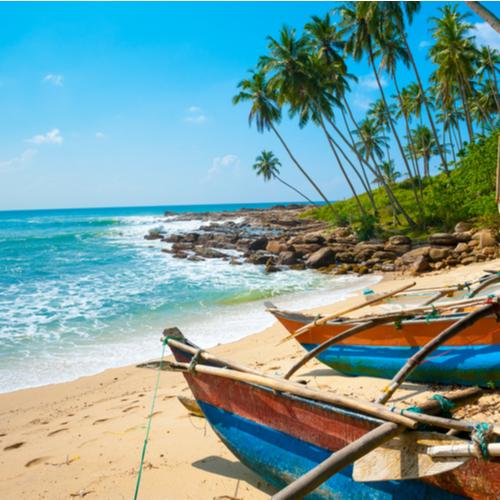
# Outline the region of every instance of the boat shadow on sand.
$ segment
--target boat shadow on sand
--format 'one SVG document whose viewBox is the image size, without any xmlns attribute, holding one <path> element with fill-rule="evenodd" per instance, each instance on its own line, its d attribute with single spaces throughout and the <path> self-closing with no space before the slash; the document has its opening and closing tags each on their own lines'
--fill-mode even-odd
<svg viewBox="0 0 500 500">
<path fill-rule="evenodd" d="M 237 480 L 236 489 L 234 494 L 234 498 L 239 497 L 238 491 L 241 487 L 240 482 L 244 482 L 269 495 L 273 494 L 276 490 L 264 481 L 256 474 L 247 467 L 238 461 L 232 461 L 219 456 L 211 455 L 192 463 L 192 466 L 209 473 L 218 475 Z"/>
</svg>

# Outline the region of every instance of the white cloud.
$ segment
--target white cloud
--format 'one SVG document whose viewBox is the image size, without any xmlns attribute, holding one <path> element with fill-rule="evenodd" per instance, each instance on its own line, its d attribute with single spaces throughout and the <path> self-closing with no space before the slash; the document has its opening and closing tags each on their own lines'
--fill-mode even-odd
<svg viewBox="0 0 500 500">
<path fill-rule="evenodd" d="M 60 133 L 59 129 L 55 128 L 45 134 L 36 135 L 32 138 L 26 141 L 36 144 L 60 144 L 63 142 L 63 138 Z"/>
<path fill-rule="evenodd" d="M 50 83 L 56 86 L 63 86 L 63 75 L 59 74 L 47 74 L 42 80 L 43 82 Z"/>
<path fill-rule="evenodd" d="M 0 162 L 0 170 L 7 169 L 13 167 L 19 167 L 24 164 L 28 162 L 36 155 L 37 151 L 36 149 L 29 148 L 24 151 L 17 157 L 12 158 L 12 159 Z"/>
<path fill-rule="evenodd" d="M 97 138 L 95 139 L 101 140 L 106 138 L 106 135 L 102 132 L 96 132 L 95 137 Z"/>
<path fill-rule="evenodd" d="M 360 78 L 358 83 L 361 88 L 363 88 L 367 89 L 374 90 L 378 89 L 378 85 L 375 76 L 372 74 L 367 74 L 369 75 L 365 75 Z M 379 76 L 379 77 L 382 87 L 386 87 L 388 83 L 388 81 L 383 76 Z"/>
<path fill-rule="evenodd" d="M 191 106 L 186 110 L 187 114 L 188 115 L 184 117 L 184 121 L 190 123 L 197 124 L 201 124 L 207 122 L 207 118 L 203 111 L 201 107 L 195 106 Z"/>
<path fill-rule="evenodd" d="M 419 49 L 422 49 L 430 46 L 431 44 L 431 42 L 427 40 L 421 40 L 418 46 Z"/>
<path fill-rule="evenodd" d="M 470 31 L 470 35 L 475 36 L 477 45 L 481 46 L 486 45 L 497 50 L 500 50 L 500 35 L 486 22 L 478 22 L 474 24 L 474 27 Z"/>
<path fill-rule="evenodd" d="M 371 105 L 373 101 L 373 99 L 359 92 L 355 92 L 355 93 L 352 99 L 353 104 L 359 109 L 364 110 L 362 111 L 367 111 Z"/>
<path fill-rule="evenodd" d="M 213 158 L 212 165 L 208 171 L 208 177 L 211 177 L 225 170 L 230 169 L 236 169 L 240 166 L 240 161 L 239 157 L 233 154 L 229 154 Z"/>
</svg>

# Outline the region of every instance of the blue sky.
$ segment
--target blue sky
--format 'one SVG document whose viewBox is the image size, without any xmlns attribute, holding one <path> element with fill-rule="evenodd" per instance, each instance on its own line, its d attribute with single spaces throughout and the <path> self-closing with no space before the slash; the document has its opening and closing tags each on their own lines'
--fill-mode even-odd
<svg viewBox="0 0 500 500">
<path fill-rule="evenodd" d="M 0 139 L 0 209 L 275 201 L 296 200 L 296 196 L 277 182 L 265 183 L 256 177 L 250 166 L 262 149 L 272 149 L 282 162 L 282 177 L 314 196 L 271 133 L 261 135 L 247 125 L 247 105 L 235 107 L 230 103 L 237 84 L 266 49 L 266 35 L 276 35 L 283 24 L 301 28 L 311 15 L 325 14 L 336 2 L 116 3 L 0 3 L 0 15 L 4 22 L 0 31 L 0 106 L 3 112 Z M 312 126 L 300 131 L 296 123 L 284 120 L 279 129 L 303 164 L 332 200 L 349 195 L 322 134 Z M 441 2 L 425 3 L 409 33 L 411 44 L 424 77 L 432 70 L 426 46 L 430 40 L 428 18 L 436 14 Z M 364 63 L 349 66 L 361 79 L 349 99 L 360 118 L 369 102 L 379 96 L 369 67 Z M 470 16 L 479 40 L 500 46 L 499 37 L 476 16 Z M 412 81 L 412 72 L 401 70 L 402 86 Z M 499 13 L 498 3 L 488 3 L 489 8 Z M 465 3 L 459 7 L 468 13 Z M 386 92 L 393 93 L 389 83 Z"/>
</svg>

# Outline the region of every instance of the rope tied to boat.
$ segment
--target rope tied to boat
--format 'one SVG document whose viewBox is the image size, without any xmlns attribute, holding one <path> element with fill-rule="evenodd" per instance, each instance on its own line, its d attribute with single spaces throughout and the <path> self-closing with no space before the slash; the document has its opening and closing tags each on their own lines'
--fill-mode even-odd
<svg viewBox="0 0 500 500">
<path fill-rule="evenodd" d="M 452 401 L 444 396 L 440 394 L 435 394 L 430 398 L 435 400 L 439 403 L 441 410 L 441 415 L 446 418 L 450 418 L 452 415 L 451 411 L 456 407 L 456 404 Z"/>
<path fill-rule="evenodd" d="M 493 425 L 486 423 L 482 422 L 474 425 L 474 430 L 471 435 L 471 439 L 475 446 L 478 448 L 483 459 L 489 459 L 490 455 L 488 451 L 488 443 L 492 440 L 494 436 L 493 431 Z"/>
<path fill-rule="evenodd" d="M 158 365 L 156 380 L 153 393 L 153 397 L 151 403 L 150 411 L 148 417 L 145 437 L 142 450 L 136 485 L 134 495 L 134 500 L 137 500 L 138 496 L 142 473 L 144 465 L 144 461 L 150 432 L 154 409 L 158 391 L 160 379 L 160 375 L 162 370 L 165 353 L 169 338 L 174 338 L 167 335 L 162 340 L 162 351 L 160 361 Z"/>
<path fill-rule="evenodd" d="M 432 305 L 432 309 L 430 313 L 425 316 L 425 321 L 427 325 L 429 323 L 431 319 L 435 319 L 439 317 L 440 315 L 438 310 L 436 309 L 434 305 Z"/>
<path fill-rule="evenodd" d="M 203 350 L 199 349 L 198 349 L 192 358 L 189 364 L 187 369 L 188 373 L 193 374 L 195 371 L 196 366 L 198 363 Z"/>
</svg>

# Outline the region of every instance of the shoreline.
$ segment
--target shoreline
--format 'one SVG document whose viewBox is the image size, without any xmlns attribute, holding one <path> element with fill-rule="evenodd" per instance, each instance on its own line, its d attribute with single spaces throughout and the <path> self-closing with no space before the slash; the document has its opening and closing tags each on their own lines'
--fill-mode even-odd
<svg viewBox="0 0 500 500">
<path fill-rule="evenodd" d="M 155 370 L 141 369 L 131 365 L 80 378 L 74 381 L 0 394 L 0 443 L 2 450 L 0 461 L 0 491 L 4 497 L 29 498 L 130 498 L 134 488 L 156 374 Z M 175 397 L 180 394 L 190 395 L 181 374 L 162 372 L 140 491 L 142 498 L 176 498 L 211 499 L 225 496 L 248 499 L 267 498 L 272 490 L 251 471 L 237 461 L 211 430 L 205 420 L 188 415 Z M 217 346 L 213 351 L 266 372 L 283 372 L 303 351 L 295 342 L 276 345 L 285 334 L 284 329 L 275 322 L 271 327 L 237 341 Z M 297 377 L 308 379 L 313 387 L 334 387 L 337 392 L 367 398 L 374 395 L 386 382 L 382 379 L 340 376 L 315 361 L 302 368 Z M 485 264 L 480 263 L 442 273 L 432 273 L 416 279 L 418 286 L 442 285 L 472 279 L 481 274 Z M 481 405 L 467 415 L 473 419 L 499 417 L 500 397 L 497 392 L 481 397 Z M 398 393 L 394 401 L 412 404 L 426 397 L 425 386 L 408 382 Z M 393 276 L 384 279 L 373 287 L 378 291 L 387 291 L 415 278 Z M 359 299 L 353 297 L 318 309 L 327 313 Z M 489 264 L 500 266 L 498 260 Z"/>
</svg>

